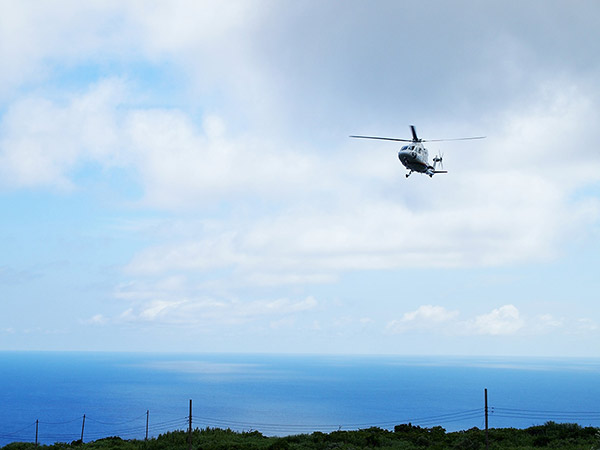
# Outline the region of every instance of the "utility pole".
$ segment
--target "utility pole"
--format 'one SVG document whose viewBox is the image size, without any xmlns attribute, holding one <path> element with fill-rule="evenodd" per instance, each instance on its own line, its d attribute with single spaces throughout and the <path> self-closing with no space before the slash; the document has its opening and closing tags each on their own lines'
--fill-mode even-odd
<svg viewBox="0 0 600 450">
<path fill-rule="evenodd" d="M 489 450 L 489 446 L 488 425 L 488 392 L 486 387 L 484 391 L 485 403 L 485 434 L 486 446 L 486 450 Z"/>
<path fill-rule="evenodd" d="M 81 439 L 81 443 L 83 443 L 84 432 L 85 420 L 86 417 L 84 413 L 83 418 L 82 424 Z"/>
<path fill-rule="evenodd" d="M 149 419 L 149 410 L 147 410 L 146 419 L 146 431 L 145 440 L 146 442 L 148 441 L 148 437 Z"/>
<path fill-rule="evenodd" d="M 36 425 L 35 442 L 35 447 L 39 446 L 38 445 L 38 430 L 39 420 L 40 419 L 36 420 Z"/>
<path fill-rule="evenodd" d="M 188 435 L 189 433 L 188 440 L 188 446 L 189 450 L 192 450 L 192 399 L 190 399 L 189 404 L 189 424 Z"/>
</svg>

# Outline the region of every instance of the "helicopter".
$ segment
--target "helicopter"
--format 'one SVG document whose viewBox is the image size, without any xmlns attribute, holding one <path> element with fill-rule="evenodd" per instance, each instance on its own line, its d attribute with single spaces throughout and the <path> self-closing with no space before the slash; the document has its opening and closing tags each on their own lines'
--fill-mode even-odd
<svg viewBox="0 0 600 450">
<path fill-rule="evenodd" d="M 428 150 L 424 147 L 423 142 L 430 142 L 483 139 L 485 136 L 470 137 L 449 139 L 435 139 L 427 140 L 418 138 L 414 124 L 410 126 L 412 135 L 412 139 L 405 139 L 384 137 L 368 136 L 349 136 L 353 138 L 369 139 L 406 142 L 411 144 L 402 146 L 398 153 L 398 157 L 402 164 L 407 168 L 408 172 L 406 175 L 407 178 L 414 172 L 422 173 L 433 177 L 434 174 L 441 173 L 449 173 L 443 169 L 443 154 L 439 154 L 432 159 L 433 165 L 430 165 L 428 159 Z M 438 170 L 438 166 L 443 170 Z"/>
</svg>

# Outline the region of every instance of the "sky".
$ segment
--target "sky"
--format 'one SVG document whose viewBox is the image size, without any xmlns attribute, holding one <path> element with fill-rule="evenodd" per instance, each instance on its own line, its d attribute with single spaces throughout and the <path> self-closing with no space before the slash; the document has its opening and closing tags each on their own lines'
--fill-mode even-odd
<svg viewBox="0 0 600 450">
<path fill-rule="evenodd" d="M 0 1 L 0 350 L 286 353 L 586 357 L 600 357 L 600 57 L 600 4 L 595 1 L 328 1 L 308 0 L 154 1 Z M 411 123 L 424 140 L 487 135 L 485 140 L 428 143 L 430 156 L 443 153 L 446 175 L 407 177 L 397 157 L 398 143 L 349 139 L 356 134 L 410 138 Z"/>
</svg>

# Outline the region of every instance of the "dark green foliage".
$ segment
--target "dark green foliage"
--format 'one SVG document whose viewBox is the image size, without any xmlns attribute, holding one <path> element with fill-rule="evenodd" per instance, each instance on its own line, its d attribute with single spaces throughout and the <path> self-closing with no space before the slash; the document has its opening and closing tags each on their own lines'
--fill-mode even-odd
<svg viewBox="0 0 600 450">
<path fill-rule="evenodd" d="M 14 442 L 14 443 L 9 444 L 2 448 L 2 450 L 31 450 L 35 449 L 35 444 L 31 443 Z"/>
<path fill-rule="evenodd" d="M 388 430 L 374 427 L 367 429 L 348 431 L 336 431 L 329 433 L 315 432 L 309 435 L 299 435 L 283 437 L 267 437 L 257 431 L 247 432 L 236 432 L 229 429 L 195 429 L 192 433 L 192 450 L 278 450 L 329 449 L 352 450 L 364 449 L 435 450 L 450 449 L 473 450 L 485 449 L 485 431 L 475 428 L 463 431 L 447 433 L 442 427 L 425 428 L 407 423 L 395 427 L 393 432 Z M 561 424 L 548 421 L 545 425 L 528 428 L 524 430 L 511 428 L 489 430 L 489 449 L 494 450 L 507 449 L 511 450 L 556 449 L 600 449 L 600 429 L 590 427 L 582 427 L 576 424 Z M 38 446 L 39 450 L 187 450 L 189 445 L 189 434 L 184 431 L 174 431 L 163 434 L 146 442 L 142 440 L 124 440 L 118 437 L 110 437 L 87 443 L 76 441 L 69 443 L 58 443 L 48 446 Z M 0 450 L 36 450 L 34 443 L 10 443 Z"/>
</svg>

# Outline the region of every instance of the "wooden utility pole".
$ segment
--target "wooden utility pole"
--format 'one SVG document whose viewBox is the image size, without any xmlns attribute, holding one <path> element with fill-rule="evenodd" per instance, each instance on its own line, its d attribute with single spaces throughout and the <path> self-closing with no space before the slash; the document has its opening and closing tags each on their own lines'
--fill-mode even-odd
<svg viewBox="0 0 600 450">
<path fill-rule="evenodd" d="M 39 420 L 36 420 L 36 426 L 35 441 L 35 445 L 37 448 L 38 444 L 38 430 Z"/>
<path fill-rule="evenodd" d="M 147 410 L 146 419 L 146 431 L 145 440 L 146 442 L 148 441 L 148 437 L 149 419 L 149 410 Z"/>
<path fill-rule="evenodd" d="M 485 402 L 485 434 L 486 446 L 486 450 L 489 450 L 489 446 L 488 425 L 488 396 L 487 387 L 484 392 Z"/>
<path fill-rule="evenodd" d="M 190 398 L 189 405 L 189 420 L 188 439 L 188 450 L 192 450 L 192 401 Z"/>
<path fill-rule="evenodd" d="M 82 426 L 81 437 L 81 441 L 83 444 L 84 433 L 85 419 L 86 417 L 84 413 L 83 417 Z"/>
</svg>

